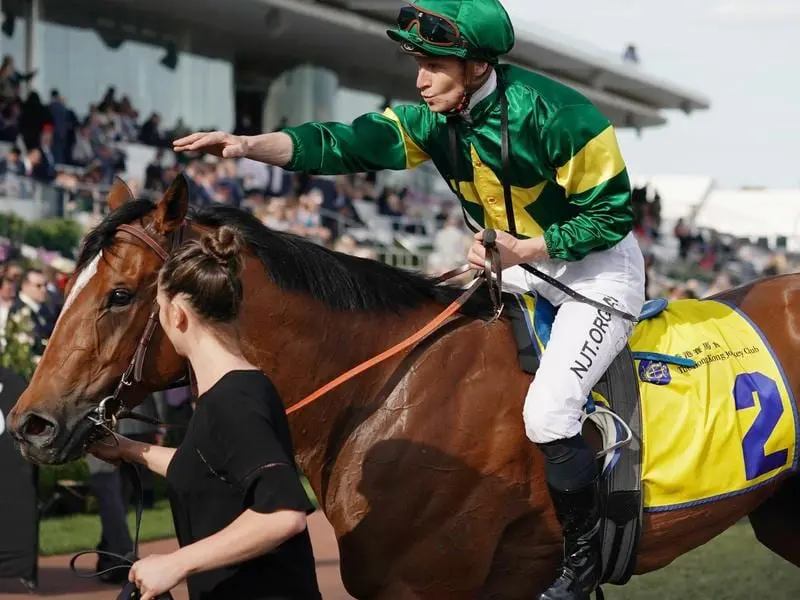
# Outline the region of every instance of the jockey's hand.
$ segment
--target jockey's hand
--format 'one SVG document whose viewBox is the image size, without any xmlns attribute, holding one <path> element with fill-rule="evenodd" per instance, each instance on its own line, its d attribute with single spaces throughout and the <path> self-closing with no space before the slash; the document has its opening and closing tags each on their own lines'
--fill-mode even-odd
<svg viewBox="0 0 800 600">
<path fill-rule="evenodd" d="M 543 237 L 520 240 L 506 232 L 496 230 L 496 246 L 500 253 L 501 265 L 503 269 L 519 264 L 540 261 L 548 258 L 547 249 Z M 485 249 L 483 245 L 484 230 L 475 234 L 467 258 L 468 262 L 473 269 L 484 270 Z"/>
<path fill-rule="evenodd" d="M 213 132 L 197 132 L 173 141 L 173 148 L 174 152 L 195 151 L 202 152 L 225 158 L 237 158 L 246 156 L 247 148 L 247 144 L 244 137 L 235 135 L 222 131 L 215 131 Z"/>
</svg>

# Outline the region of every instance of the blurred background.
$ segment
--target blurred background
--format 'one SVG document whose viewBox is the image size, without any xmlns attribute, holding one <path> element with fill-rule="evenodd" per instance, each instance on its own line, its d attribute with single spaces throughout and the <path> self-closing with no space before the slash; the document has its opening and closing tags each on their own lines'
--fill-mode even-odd
<svg viewBox="0 0 800 600">
<path fill-rule="evenodd" d="M 106 214 L 105 196 L 115 175 L 123 177 L 139 197 L 157 197 L 181 170 L 192 180 L 194 204 L 227 203 L 252 212 L 270 228 L 297 233 L 336 250 L 435 275 L 462 264 L 469 238 L 456 200 L 430 165 L 406 172 L 377 172 L 338 177 L 313 177 L 245 160 L 219 160 L 170 152 L 172 139 L 191 131 L 217 128 L 250 135 L 310 120 L 345 120 L 398 103 L 417 102 L 414 67 L 384 35 L 402 2 L 395 0 L 1 0 L 0 57 L 0 367 L 9 379 L 0 391 L 9 403 L 15 376 L 23 387 L 63 301 L 63 291 L 83 235 Z M 508 60 L 558 79 L 585 93 L 615 125 L 632 178 L 637 237 L 648 261 L 648 297 L 700 298 L 765 275 L 794 272 L 800 267 L 800 172 L 797 145 L 800 129 L 797 113 L 800 4 L 797 0 L 677 0 L 667 3 L 628 0 L 539 2 L 503 0 L 517 27 L 517 43 Z M 0 574 L 30 587 L 53 585 L 38 575 L 36 557 L 91 547 L 125 547 L 127 535 L 102 507 L 129 503 L 128 490 L 116 472 L 83 461 L 57 469 L 33 470 L 14 463 L 20 486 L 33 482 L 37 499 L 35 548 L 17 563 L 0 556 Z M 745 523 L 673 566 L 608 593 L 610 598 L 748 598 L 762 591 L 765 573 L 770 573 L 773 598 L 800 598 L 800 574 L 759 546 Z M 147 539 L 170 538 L 171 525 L 161 482 L 148 481 Z M 142 409 L 171 422 L 185 422 L 192 412 L 188 396 L 155 394 Z M 43 324 L 30 340 L 10 339 L 7 326 L 27 306 Z M 146 428 L 126 433 L 162 441 L 165 432 Z M 0 523 L 0 549 L 14 546 Z M 1 493 L 13 488 L 7 477 Z"/>
</svg>

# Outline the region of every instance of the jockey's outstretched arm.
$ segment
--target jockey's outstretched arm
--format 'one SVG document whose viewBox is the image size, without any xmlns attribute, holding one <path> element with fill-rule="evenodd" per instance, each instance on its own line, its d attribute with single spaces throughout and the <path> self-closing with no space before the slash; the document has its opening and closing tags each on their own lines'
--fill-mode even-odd
<svg viewBox="0 0 800 600">
<path fill-rule="evenodd" d="M 248 158 L 281 166 L 291 171 L 299 171 L 323 175 L 333 175 L 382 170 L 402 170 L 415 167 L 429 158 L 406 133 L 397 116 L 390 108 L 382 114 L 373 112 L 360 116 L 350 124 L 335 122 L 311 122 L 283 129 L 281 132 L 248 137 L 246 154 Z"/>
</svg>

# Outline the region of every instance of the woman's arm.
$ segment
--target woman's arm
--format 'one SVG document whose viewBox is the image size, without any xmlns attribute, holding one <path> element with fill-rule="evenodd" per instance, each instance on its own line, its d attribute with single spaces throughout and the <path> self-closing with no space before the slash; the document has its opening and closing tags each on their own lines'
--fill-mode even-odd
<svg viewBox="0 0 800 600">
<path fill-rule="evenodd" d="M 121 457 L 128 462 L 137 462 L 143 465 L 153 472 L 165 477 L 170 463 L 175 453 L 176 449 L 131 440 L 127 438 L 121 438 L 125 440 L 121 448 Z"/>
<path fill-rule="evenodd" d="M 117 465 L 121 460 L 140 463 L 155 473 L 164 477 L 175 452 L 175 448 L 167 448 L 155 445 L 135 441 L 120 435 L 115 435 L 93 445 L 88 449 L 93 455 L 100 459 Z"/>
<path fill-rule="evenodd" d="M 261 513 L 248 509 L 229 525 L 215 534 L 186 546 L 175 552 L 175 558 L 184 577 L 198 573 L 216 569 L 243 562 L 271 551 L 283 543 L 306 529 L 306 513 L 301 511 L 283 510 L 270 513 Z"/>
<path fill-rule="evenodd" d="M 213 535 L 186 546 L 168 555 L 151 555 L 137 561 L 129 570 L 129 578 L 143 594 L 141 600 L 151 600 L 174 587 L 191 575 L 243 562 L 268 552 L 306 529 L 306 517 L 303 511 L 284 510 L 268 513 L 261 513 L 248 509 L 227 527 Z"/>
</svg>

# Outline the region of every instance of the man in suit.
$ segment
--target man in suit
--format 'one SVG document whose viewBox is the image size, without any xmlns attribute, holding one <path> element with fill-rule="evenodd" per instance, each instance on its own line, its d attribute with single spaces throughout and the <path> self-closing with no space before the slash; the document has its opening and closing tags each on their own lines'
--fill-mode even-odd
<svg viewBox="0 0 800 600">
<path fill-rule="evenodd" d="M 53 151 L 53 126 L 49 123 L 44 125 L 40 138 L 39 150 L 41 154 L 41 160 L 34 166 L 33 173 L 34 179 L 46 183 L 52 182 L 56 177 L 56 160 Z"/>
<path fill-rule="evenodd" d="M 55 317 L 47 306 L 47 281 L 45 275 L 39 269 L 30 269 L 23 274 L 19 293 L 9 312 L 9 318 L 18 313 L 28 313 L 33 322 L 33 355 L 39 357 L 43 354 L 46 343 L 52 333 L 55 323 Z"/>
<path fill-rule="evenodd" d="M 55 164 L 65 163 L 68 157 L 67 146 L 68 138 L 71 132 L 72 125 L 70 111 L 66 106 L 63 98 L 57 90 L 53 89 L 51 92 L 51 101 L 49 107 L 53 122 L 52 141 L 52 157 Z"/>
<path fill-rule="evenodd" d="M 51 319 L 54 323 L 58 317 L 63 306 L 65 300 L 63 295 L 57 284 L 58 270 L 49 265 L 44 267 L 43 271 L 46 282 L 46 299 L 44 304 L 48 311 Z"/>
</svg>

